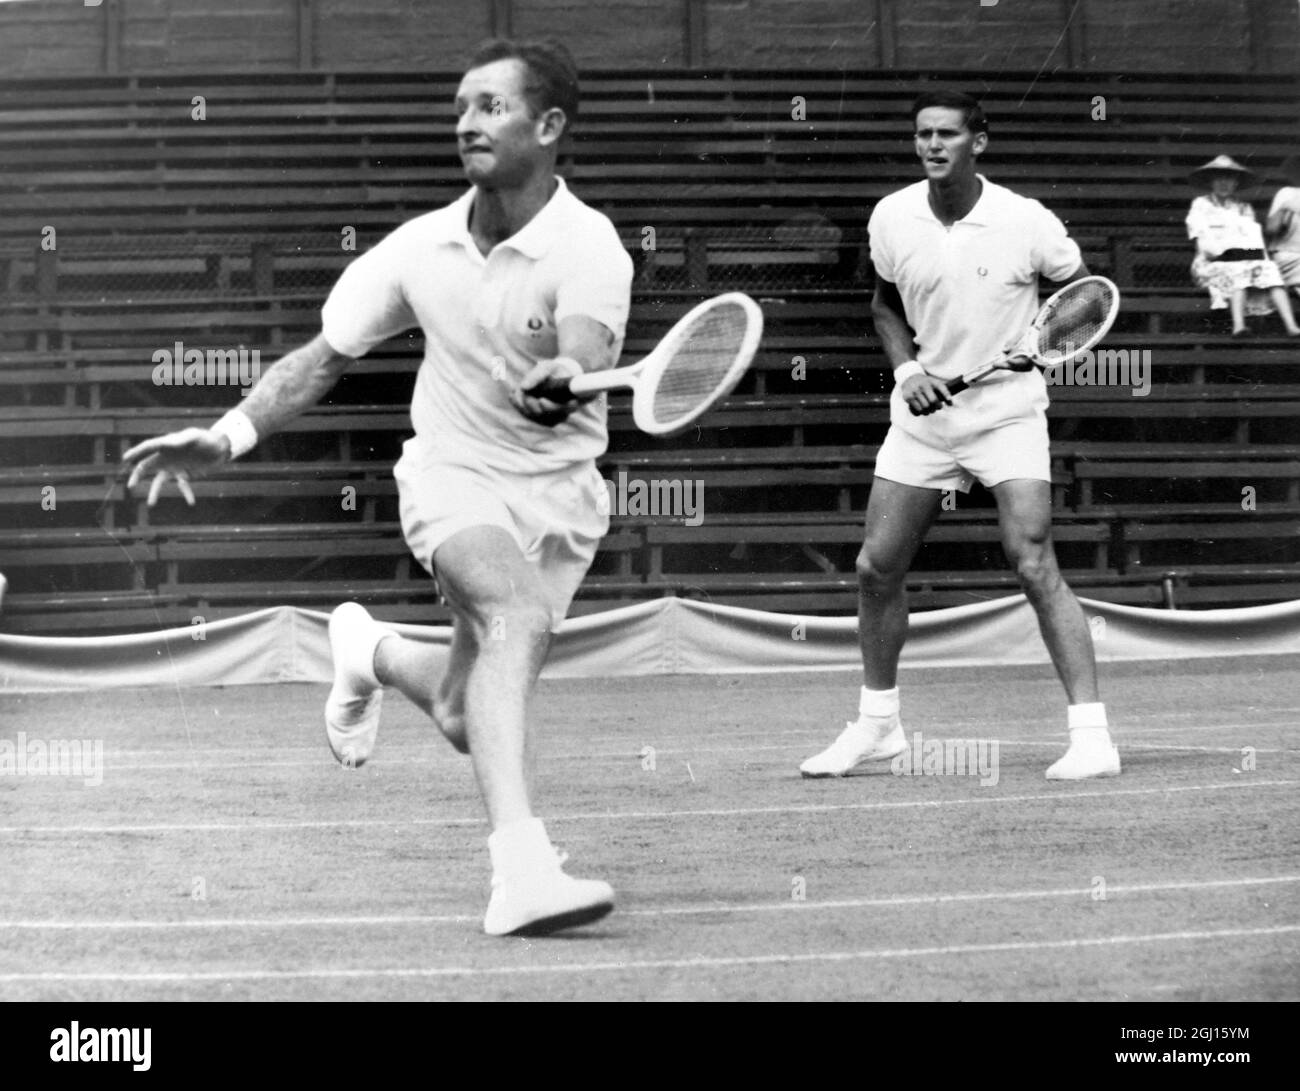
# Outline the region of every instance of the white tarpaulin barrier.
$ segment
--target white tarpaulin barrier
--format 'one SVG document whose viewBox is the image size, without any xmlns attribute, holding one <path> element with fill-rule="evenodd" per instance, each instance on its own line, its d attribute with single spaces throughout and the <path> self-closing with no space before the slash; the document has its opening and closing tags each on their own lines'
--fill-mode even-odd
<svg viewBox="0 0 1300 1091">
<path fill-rule="evenodd" d="M 0 635 L 0 690 L 96 689 L 119 686 L 229 685 L 274 682 L 325 682 L 331 678 L 326 613 L 282 606 L 203 626 L 124 636 L 65 638 Z M 556 641 L 544 676 L 558 678 L 815 670 L 859 667 L 856 618 L 823 618 L 776 614 L 673 598 L 664 598 L 566 621 Z M 1300 602 L 1228 610 L 1168 612 L 1083 600 L 1101 662 L 1241 655 L 1300 655 Z M 1048 662 L 1035 617 L 1023 596 L 913 615 L 903 665 L 961 667 Z M 446 647 L 450 628 L 394 625 L 403 634 Z"/>
</svg>

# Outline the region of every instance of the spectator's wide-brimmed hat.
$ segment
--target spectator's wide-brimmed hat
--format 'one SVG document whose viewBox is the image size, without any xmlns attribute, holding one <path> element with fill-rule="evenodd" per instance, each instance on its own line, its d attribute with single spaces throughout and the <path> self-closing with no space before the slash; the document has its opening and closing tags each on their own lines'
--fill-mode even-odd
<svg viewBox="0 0 1300 1091">
<path fill-rule="evenodd" d="M 1243 166 L 1230 156 L 1222 154 L 1189 172 L 1189 181 L 1194 185 L 1204 188 L 1208 187 L 1212 178 L 1219 174 L 1238 175 L 1241 185 L 1250 185 L 1255 177 L 1254 172 Z"/>
</svg>

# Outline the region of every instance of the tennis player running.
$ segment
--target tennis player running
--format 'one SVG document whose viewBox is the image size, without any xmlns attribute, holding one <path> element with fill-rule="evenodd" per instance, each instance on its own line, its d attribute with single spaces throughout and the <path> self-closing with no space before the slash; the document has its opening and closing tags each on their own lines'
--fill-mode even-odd
<svg viewBox="0 0 1300 1091">
<path fill-rule="evenodd" d="M 917 550 L 940 509 L 944 490 L 969 491 L 974 478 L 991 490 L 996 500 L 1004 549 L 1038 618 L 1040 631 L 1068 696 L 1069 748 L 1047 771 L 1047 778 L 1069 780 L 1117 774 L 1121 768 L 1098 693 L 1093 646 L 1081 607 L 1059 572 L 1051 539 L 1049 443 L 1045 412 L 1049 400 L 1041 372 L 998 372 L 953 398 L 944 383 L 990 360 L 1027 328 L 1036 312 L 1039 276 L 1064 284 L 1088 275 L 1079 250 L 1057 218 L 1039 203 L 991 182 L 975 170 L 988 142 L 987 122 L 978 101 L 964 94 L 940 91 L 923 94 L 912 105 L 916 150 L 926 178 L 880 200 L 869 221 L 871 254 L 878 280 L 872 304 L 873 321 L 895 373 L 890 429 L 878 455 L 865 521 L 865 541 L 857 559 L 860 641 L 865 674 L 858 716 L 828 748 L 800 765 L 804 777 L 844 776 L 856 768 L 889 761 L 907 749 L 900 717 L 897 666 L 907 630 L 908 611 L 904 581 Z"/>
<path fill-rule="evenodd" d="M 456 135 L 469 190 L 455 203 L 404 224 L 346 269 L 324 304 L 321 334 L 271 367 L 241 405 L 208 430 L 191 429 L 142 443 L 124 456 L 135 463 L 130 483 L 155 473 L 150 501 L 169 477 L 193 500 L 186 478 L 234 459 L 323 398 L 356 356 L 418 324 L 426 340 L 411 407 L 414 433 L 395 468 L 404 536 L 417 559 L 434 575 L 455 616 L 448 668 L 439 680 L 439 652 L 394 634 L 354 602 L 338 607 L 329 621 L 335 680 L 324 711 L 328 743 L 339 762 L 359 767 L 375 748 L 384 686 L 393 686 L 421 708 L 457 750 L 469 754 L 488 811 L 493 881 L 483 929 L 490 934 L 541 934 L 599 919 L 613 908 L 613 892 L 607 883 L 570 878 L 531 804 L 530 697 L 550 644 L 609 524 L 602 482 L 593 462 L 608 445 L 604 399 L 556 403 L 527 393 L 539 382 L 612 366 L 621 353 L 633 268 L 610 221 L 575 197 L 555 173 L 558 142 L 578 111 L 577 72 L 566 49 L 553 43 L 493 40 L 476 52 L 456 92 Z"/>
</svg>

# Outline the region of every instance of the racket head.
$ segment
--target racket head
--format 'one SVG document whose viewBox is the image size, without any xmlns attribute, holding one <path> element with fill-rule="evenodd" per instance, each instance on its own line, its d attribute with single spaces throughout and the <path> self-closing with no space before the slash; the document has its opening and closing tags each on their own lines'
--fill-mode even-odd
<svg viewBox="0 0 1300 1091">
<path fill-rule="evenodd" d="M 732 292 L 703 301 L 679 320 L 645 361 L 633 389 L 633 418 L 638 428 L 650 435 L 670 436 L 686 428 L 732 390 L 751 363 L 762 336 L 763 314 L 757 303 L 744 293 Z"/>
<path fill-rule="evenodd" d="M 1059 366 L 1089 350 L 1103 339 L 1113 324 L 1120 305 L 1120 294 L 1116 285 L 1106 277 L 1093 275 L 1085 277 L 1064 286 L 1045 301 L 1035 318 L 1030 331 L 1032 344 L 1029 348 L 1033 364 L 1048 369 Z"/>
</svg>

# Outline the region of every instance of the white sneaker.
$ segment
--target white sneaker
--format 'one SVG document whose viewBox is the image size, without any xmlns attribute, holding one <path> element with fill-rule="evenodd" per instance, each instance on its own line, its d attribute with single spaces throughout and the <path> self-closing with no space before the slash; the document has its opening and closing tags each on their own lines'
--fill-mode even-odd
<svg viewBox="0 0 1300 1091">
<path fill-rule="evenodd" d="M 1120 775 L 1121 769 L 1120 757 L 1117 749 L 1106 734 L 1101 740 L 1092 739 L 1084 741 L 1073 738 L 1065 755 L 1048 768 L 1045 775 L 1047 780 L 1076 780 Z"/>
<path fill-rule="evenodd" d="M 561 870 L 566 856 L 556 851 L 540 819 L 531 817 L 498 828 L 488 837 L 488 847 L 493 869 L 492 893 L 484 922 L 484 931 L 490 935 L 542 935 L 594 921 L 608 914 L 613 909 L 613 891 L 605 882 L 573 879 Z"/>
<path fill-rule="evenodd" d="M 613 889 L 603 881 L 574 879 L 558 869 L 550 876 L 494 878 L 491 897 L 484 921 L 484 932 L 489 935 L 543 936 L 564 929 L 591 923 L 609 914 L 613 908 Z"/>
<path fill-rule="evenodd" d="M 602 918 L 612 911 L 614 902 L 613 889 L 603 881 L 575 879 L 566 874 L 561 867 L 565 857 L 557 855 L 552 865 L 525 872 L 493 875 L 491 896 L 484 920 L 484 933 L 495 936 L 509 935 L 539 936 L 590 923 Z"/>
<path fill-rule="evenodd" d="M 375 648 L 388 631 L 371 617 L 360 604 L 350 601 L 332 611 L 329 624 L 329 635 L 334 668 L 334 682 L 325 706 L 325 721 L 327 741 L 334 756 L 346 768 L 360 767 L 371 756 L 378 731 L 383 689 L 374 673 L 373 663 Z"/>
<path fill-rule="evenodd" d="M 890 762 L 908 749 L 899 715 L 886 718 L 867 719 L 847 723 L 845 729 L 830 747 L 801 764 L 800 772 L 806 778 L 843 777 L 861 766 Z"/>
</svg>

